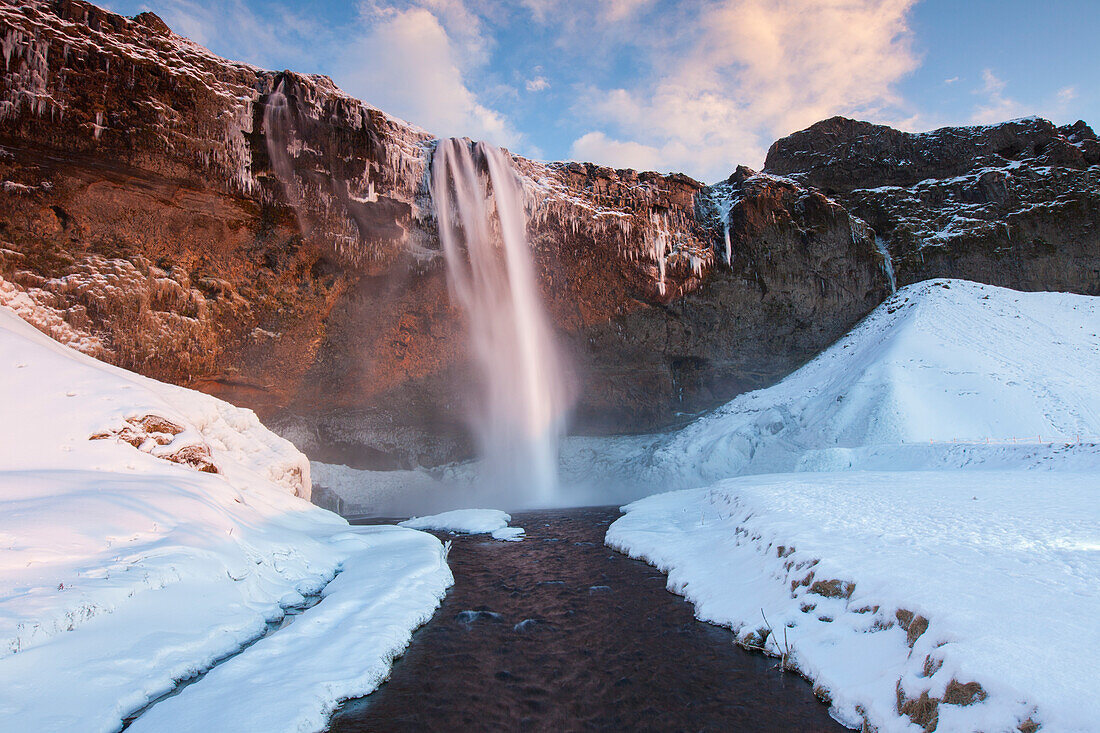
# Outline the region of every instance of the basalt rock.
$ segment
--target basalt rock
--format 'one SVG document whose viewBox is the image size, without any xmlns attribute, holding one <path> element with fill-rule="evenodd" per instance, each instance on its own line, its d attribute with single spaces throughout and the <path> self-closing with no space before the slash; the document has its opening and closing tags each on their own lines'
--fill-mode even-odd
<svg viewBox="0 0 1100 733">
<path fill-rule="evenodd" d="M 196 387 L 252 408 L 316 457 L 375 467 L 431 465 L 469 454 L 464 401 L 475 393 L 460 311 L 450 303 L 426 181 L 433 136 L 343 94 L 327 77 L 265 70 L 224 60 L 173 32 L 150 12 L 129 20 L 78 0 L 0 0 L 0 295 L 0 300 L 55 337 L 94 355 L 160 379 Z M 834 200 L 804 184 L 740 169 L 727 181 L 710 188 L 688 178 L 570 163 L 539 163 L 512 156 L 526 193 L 529 236 L 547 309 L 577 368 L 576 430 L 629 431 L 658 429 L 785 375 L 842 334 L 890 292 L 873 231 Z"/>
<path fill-rule="evenodd" d="M 765 170 L 822 189 L 875 229 L 890 252 L 899 286 L 935 277 L 956 277 L 1024 290 L 1054 290 L 1100 295 L 1100 141 L 1084 121 L 1058 128 L 1047 120 L 1029 118 L 988 126 L 947 128 L 916 134 L 838 117 L 819 123 L 774 143 L 768 154 Z"/>
</svg>

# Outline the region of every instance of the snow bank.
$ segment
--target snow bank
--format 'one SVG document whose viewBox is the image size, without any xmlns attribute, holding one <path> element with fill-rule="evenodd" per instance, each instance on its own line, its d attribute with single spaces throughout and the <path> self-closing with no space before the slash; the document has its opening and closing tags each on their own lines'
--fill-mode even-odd
<svg viewBox="0 0 1100 733">
<path fill-rule="evenodd" d="M 341 573 L 324 590 L 324 601 L 301 615 L 292 624 L 245 652 L 214 668 L 200 683 L 187 687 L 180 694 L 158 703 L 131 725 L 130 731 L 207 733 L 213 720 L 219 729 L 238 731 L 307 731 L 324 729 L 335 701 L 361 696 L 377 688 L 388 676 L 393 658 L 408 645 L 412 630 L 428 621 L 450 578 L 437 541 L 423 533 L 382 526 L 366 534 L 356 531 L 334 537 L 334 542 L 346 545 L 351 554 Z"/>
<path fill-rule="evenodd" d="M 1051 731 L 1090 731 L 1100 719 L 1100 700 L 1093 689 L 1100 678 L 1100 628 L 1094 621 L 1100 613 L 1100 475 L 1033 471 L 797 473 L 734 478 L 707 488 L 657 495 L 630 505 L 608 531 L 607 544 L 669 572 L 668 588 L 694 602 L 698 618 L 734 628 L 743 642 L 759 646 L 766 618 L 772 629 L 765 642 L 769 652 L 780 656 L 789 644 L 790 662 L 832 698 L 834 716 L 856 728 L 864 718 L 884 732 L 913 730 L 897 703 L 920 720 L 921 696 L 958 703 L 923 707 L 938 714 L 939 731 L 1012 730 L 1029 717 Z"/>
<path fill-rule="evenodd" d="M 153 381 L 101 363 L 54 342 L 0 307 L 0 573 L 0 714 L 7 730 L 117 730 L 125 717 L 258 637 L 310 594 L 325 593 L 320 604 L 225 664 L 238 666 L 263 657 L 288 678 L 278 689 L 280 720 L 264 730 L 319 729 L 338 698 L 370 692 L 411 630 L 431 613 L 451 581 L 438 540 L 428 535 L 398 528 L 349 528 L 344 520 L 309 504 L 309 463 L 292 445 L 264 429 L 252 413 L 198 393 Z M 249 683 L 231 690 L 241 710 L 271 704 L 263 687 Z M 317 654 L 306 665 L 293 637 L 309 629 Z M 215 676 L 213 672 L 173 700 L 201 696 Z M 164 723 L 159 704 L 149 709 L 164 729 L 180 729 L 181 722 Z M 378 579 L 372 590 L 361 588 L 364 574 Z M 382 592 L 384 584 L 403 589 L 399 598 Z M 345 637 L 348 623 L 364 633 Z M 349 606 L 372 606 L 354 614 Z"/>
<path fill-rule="evenodd" d="M 522 528 L 507 527 L 512 516 L 502 511 L 486 509 L 460 509 L 429 516 L 416 517 L 400 522 L 400 526 L 424 530 L 431 530 L 469 534 L 490 534 L 494 539 L 512 541 L 521 540 L 524 533 Z"/>
<path fill-rule="evenodd" d="M 1025 293 L 954 280 L 925 282 L 902 289 L 829 350 L 778 384 L 741 397 L 674 434 L 574 441 L 565 457 L 567 469 L 591 479 L 623 472 L 638 487 L 701 487 L 654 496 L 630 505 L 606 535 L 608 544 L 669 572 L 668 588 L 694 601 L 698 617 L 734 628 L 745 645 L 762 646 L 805 674 L 832 703 L 834 716 L 852 727 L 866 721 L 880 730 L 1012 730 L 1030 721 L 1053 731 L 1094 731 L 1100 708 L 1093 686 L 1099 678 L 1100 544 L 1100 298 L 1056 293 Z"/>
</svg>

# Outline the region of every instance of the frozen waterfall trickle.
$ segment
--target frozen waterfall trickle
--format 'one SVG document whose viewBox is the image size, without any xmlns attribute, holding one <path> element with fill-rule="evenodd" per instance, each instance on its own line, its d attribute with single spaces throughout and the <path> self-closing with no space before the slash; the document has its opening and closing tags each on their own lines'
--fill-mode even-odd
<svg viewBox="0 0 1100 733">
<path fill-rule="evenodd" d="M 883 270 L 889 282 L 891 294 L 895 293 L 897 289 L 896 278 L 891 255 L 885 242 L 881 237 L 875 234 L 875 246 L 877 250 L 883 258 Z"/>
<path fill-rule="evenodd" d="M 540 301 L 532 257 L 527 241 L 522 187 L 507 155 L 492 145 L 453 139 L 439 141 L 432 158 L 431 191 L 447 268 L 449 289 L 453 300 L 461 306 L 467 319 L 471 352 L 478 366 L 484 390 L 481 401 L 476 401 L 471 420 L 491 488 L 507 492 L 507 500 L 522 504 L 539 504 L 551 498 L 557 484 L 557 446 L 571 399 L 565 363 L 558 350 Z"/>
</svg>

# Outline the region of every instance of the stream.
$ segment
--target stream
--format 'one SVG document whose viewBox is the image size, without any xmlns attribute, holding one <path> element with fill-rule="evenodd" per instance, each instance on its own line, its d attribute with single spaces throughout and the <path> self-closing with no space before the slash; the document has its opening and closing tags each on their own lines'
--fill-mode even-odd
<svg viewBox="0 0 1100 733">
<path fill-rule="evenodd" d="M 454 540 L 448 559 L 456 582 L 431 620 L 415 634 L 405 654 L 395 662 L 389 681 L 369 696 L 343 703 L 330 722 L 332 732 L 402 731 L 512 730 L 843 731 L 802 678 L 776 668 L 777 660 L 737 647 L 731 631 L 695 620 L 691 604 L 665 589 L 665 574 L 603 546 L 605 530 L 619 515 L 617 507 L 531 512 L 515 515 L 512 524 L 527 529 L 526 540 L 512 543 L 489 540 L 486 535 L 439 537 Z"/>
</svg>

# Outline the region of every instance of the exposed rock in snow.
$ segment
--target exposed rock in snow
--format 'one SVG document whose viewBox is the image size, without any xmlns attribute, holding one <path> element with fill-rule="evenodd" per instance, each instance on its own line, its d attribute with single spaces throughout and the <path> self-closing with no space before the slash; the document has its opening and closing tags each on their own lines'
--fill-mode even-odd
<svg viewBox="0 0 1100 733">
<path fill-rule="evenodd" d="M 608 531 L 607 544 L 669 572 L 668 588 L 694 602 L 698 618 L 734 628 L 745 646 L 763 646 L 808 677 L 842 723 L 857 728 L 865 721 L 879 731 L 1011 731 L 1029 719 L 1048 731 L 1093 731 L 1100 709 L 1092 689 L 1100 674 L 1100 632 L 1094 621 L 1100 609 L 1100 548 L 1099 473 L 969 471 L 947 472 L 811 473 L 741 477 L 705 488 L 659 495 L 634 503 Z"/>
<path fill-rule="evenodd" d="M 425 534 L 391 527 L 353 529 L 338 517 L 310 504 L 310 467 L 304 455 L 263 427 L 254 414 L 203 394 L 154 381 L 95 360 L 52 341 L 5 308 L 0 308 L 0 403 L 6 408 L 0 427 L 0 595 L 0 703 L 5 731 L 117 730 L 127 716 L 270 631 L 289 612 L 320 592 L 324 599 L 290 627 L 274 632 L 168 702 L 155 704 L 134 725 L 156 730 L 208 729 L 214 719 L 240 729 L 269 714 L 264 730 L 321 730 L 337 699 L 366 694 L 384 679 L 393 656 L 403 649 L 413 628 L 428 619 L 451 580 L 439 541 Z"/>
</svg>

